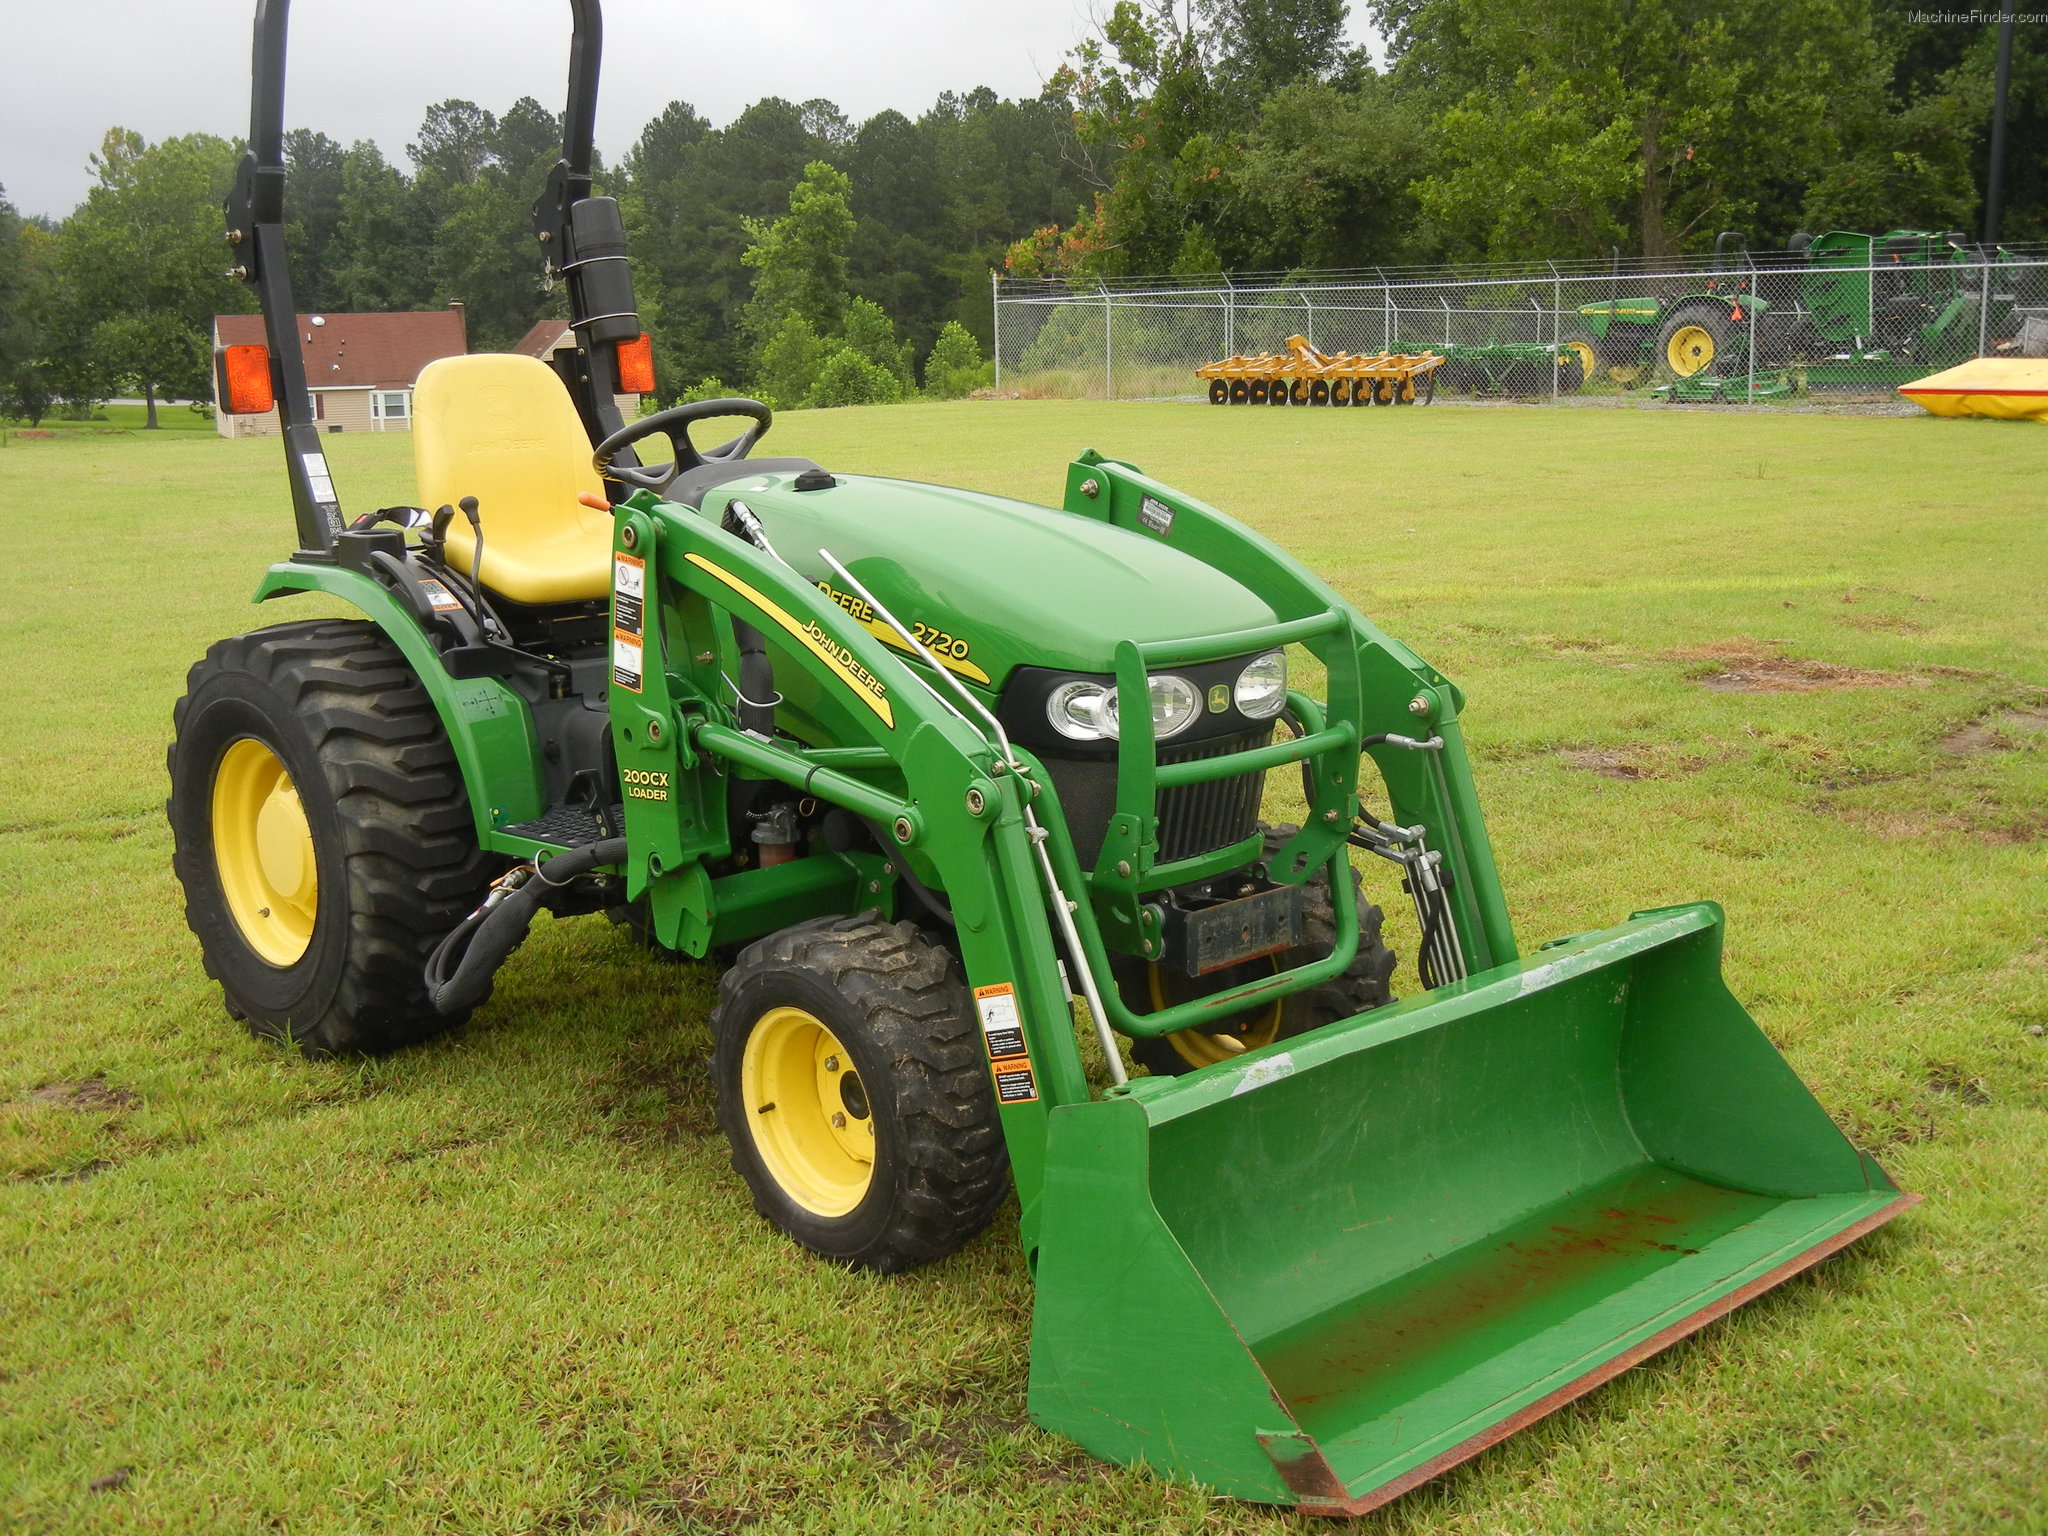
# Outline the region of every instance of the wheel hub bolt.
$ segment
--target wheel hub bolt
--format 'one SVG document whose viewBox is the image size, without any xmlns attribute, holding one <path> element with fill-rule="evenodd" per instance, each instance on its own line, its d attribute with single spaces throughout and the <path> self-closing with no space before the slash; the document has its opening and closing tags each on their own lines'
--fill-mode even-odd
<svg viewBox="0 0 2048 1536">
<path fill-rule="evenodd" d="M 842 1112 L 834 1111 L 831 1116 L 831 1123 L 834 1128 L 844 1129 L 847 1123 L 847 1116 Z"/>
<path fill-rule="evenodd" d="M 825 1069 L 829 1072 L 838 1072 L 840 1064 L 838 1056 L 828 1056 L 825 1065 Z"/>
</svg>

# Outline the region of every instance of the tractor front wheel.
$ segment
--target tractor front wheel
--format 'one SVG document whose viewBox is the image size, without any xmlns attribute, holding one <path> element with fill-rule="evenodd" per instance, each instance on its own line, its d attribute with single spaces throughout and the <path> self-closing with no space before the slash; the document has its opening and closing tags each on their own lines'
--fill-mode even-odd
<svg viewBox="0 0 2048 1536">
<path fill-rule="evenodd" d="M 1602 340 L 1587 329 L 1577 328 L 1565 332 L 1560 339 L 1561 354 L 1575 358 L 1578 366 L 1578 382 L 1567 386 L 1567 374 L 1561 366 L 1559 377 L 1560 390 L 1576 390 L 1600 378 L 1602 363 Z"/>
<path fill-rule="evenodd" d="M 480 853 L 460 772 L 434 705 L 403 657 L 373 625 L 350 620 L 279 625 L 219 642 L 191 670 L 168 755 L 174 864 L 207 974 L 221 985 L 227 1010 L 258 1033 L 294 1042 L 311 1056 L 384 1051 L 437 1034 L 461 1020 L 435 1012 L 425 992 L 423 964 L 436 943 L 481 902 L 498 861 Z"/>
<path fill-rule="evenodd" d="M 1008 1190 L 1007 1153 L 975 1005 L 950 955 L 908 922 L 888 923 L 871 914 L 799 924 L 749 945 L 724 977 L 710 1021 L 719 1121 L 759 1213 L 803 1246 L 840 1264 L 887 1273 L 908 1270 L 951 1254 L 987 1225 Z"/>
</svg>

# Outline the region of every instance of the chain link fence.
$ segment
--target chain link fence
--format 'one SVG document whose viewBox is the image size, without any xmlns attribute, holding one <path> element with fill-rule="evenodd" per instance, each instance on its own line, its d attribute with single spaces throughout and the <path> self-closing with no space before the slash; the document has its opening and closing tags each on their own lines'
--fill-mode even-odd
<svg viewBox="0 0 2048 1536">
<path fill-rule="evenodd" d="M 996 389 L 1027 396 L 1101 399 L 1230 398 L 1195 370 L 1220 360 L 1284 354 L 1295 335 L 1323 354 L 1434 353 L 1445 359 L 1435 376 L 1436 395 L 1560 402 L 1598 396 L 1737 401 L 1894 398 L 1894 388 L 1978 355 L 2048 355 L 2048 245 L 1980 248 L 1957 236 L 1837 234 L 1768 254 L 1723 248 L 1717 255 L 1668 262 L 1544 263 L 1182 278 L 994 281 Z"/>
</svg>

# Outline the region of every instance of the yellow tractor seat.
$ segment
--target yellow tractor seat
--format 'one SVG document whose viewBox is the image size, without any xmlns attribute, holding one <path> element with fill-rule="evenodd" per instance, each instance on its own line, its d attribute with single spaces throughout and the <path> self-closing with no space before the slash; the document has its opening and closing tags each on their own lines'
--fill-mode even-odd
<svg viewBox="0 0 2048 1536">
<path fill-rule="evenodd" d="M 413 432 L 419 504 L 430 509 L 476 496 L 483 532 L 482 583 L 516 604 L 538 605 L 606 598 L 610 594 L 611 518 L 578 502 L 578 493 L 603 494 L 583 424 L 563 383 L 540 360 L 517 354 L 482 353 L 438 359 L 423 369 L 415 386 Z M 455 569 L 468 571 L 475 556 L 475 539 L 466 519 L 459 514 L 447 529 L 447 557 Z"/>
</svg>

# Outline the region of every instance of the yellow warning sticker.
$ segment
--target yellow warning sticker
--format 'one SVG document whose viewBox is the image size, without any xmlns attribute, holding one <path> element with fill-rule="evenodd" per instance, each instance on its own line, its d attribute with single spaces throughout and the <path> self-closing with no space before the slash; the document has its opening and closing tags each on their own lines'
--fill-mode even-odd
<svg viewBox="0 0 2048 1536">
<path fill-rule="evenodd" d="M 975 988 L 975 996 L 999 1104 L 1034 1102 L 1039 1096 L 1026 1044 L 1014 986 L 1005 983 Z"/>
<path fill-rule="evenodd" d="M 1013 985 L 1005 983 L 976 989 L 975 995 L 990 1059 L 1028 1056 Z"/>
</svg>

